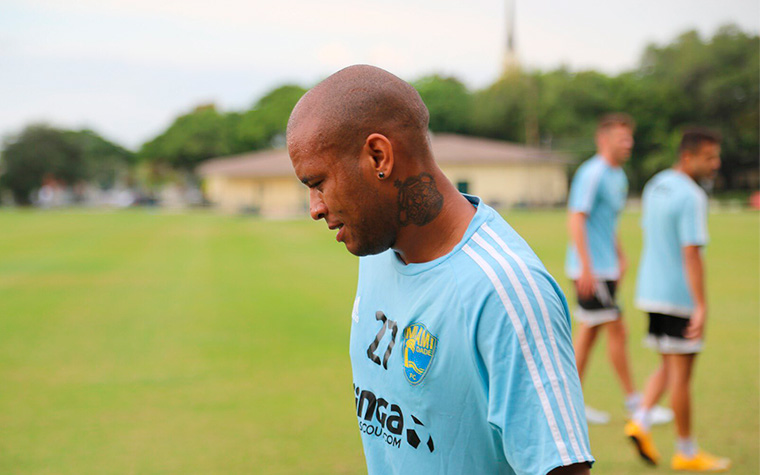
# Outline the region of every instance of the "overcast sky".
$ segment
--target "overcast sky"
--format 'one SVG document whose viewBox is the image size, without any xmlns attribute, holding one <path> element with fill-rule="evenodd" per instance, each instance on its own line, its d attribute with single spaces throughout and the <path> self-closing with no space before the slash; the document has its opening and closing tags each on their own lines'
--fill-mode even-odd
<svg viewBox="0 0 760 475">
<path fill-rule="evenodd" d="M 197 104 L 213 102 L 224 110 L 247 110 L 262 93 L 287 81 L 308 86 L 338 69 L 354 63 L 370 63 L 384 68 L 410 81 L 432 72 L 455 75 L 472 88 L 484 87 L 498 76 L 505 47 L 506 0 L 285 0 L 265 2 L 258 0 L 0 0 L 0 136 L 17 132 L 30 121 L 45 121 L 61 127 L 88 127 L 132 149 L 163 131 L 178 114 L 191 110 Z M 594 68 L 613 74 L 634 67 L 647 43 L 666 43 L 685 30 L 696 29 L 708 37 L 721 25 L 734 22 L 746 31 L 760 31 L 759 0 L 530 0 L 516 0 L 516 40 L 521 63 L 529 68 L 552 69 L 564 64 L 574 70 Z"/>
</svg>

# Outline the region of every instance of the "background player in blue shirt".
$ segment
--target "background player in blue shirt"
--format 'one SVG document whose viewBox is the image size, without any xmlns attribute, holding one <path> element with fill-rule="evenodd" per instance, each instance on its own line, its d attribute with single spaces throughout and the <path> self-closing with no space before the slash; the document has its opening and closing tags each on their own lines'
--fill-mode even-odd
<svg viewBox="0 0 760 475">
<path fill-rule="evenodd" d="M 324 219 L 329 228 L 337 230 L 336 239 L 360 259 L 358 288 L 353 308 L 350 349 L 356 415 L 369 473 L 564 474 L 588 473 L 593 458 L 590 453 L 581 392 L 571 343 L 569 314 L 563 293 L 530 248 L 495 211 L 476 198 L 460 194 L 435 164 L 428 137 L 428 110 L 413 87 L 387 72 L 370 66 L 353 66 L 337 72 L 308 92 L 299 102 L 290 116 L 287 135 L 288 149 L 296 175 L 310 190 L 310 214 L 315 220 Z"/>
<path fill-rule="evenodd" d="M 636 295 L 636 306 L 649 314 L 649 329 L 647 341 L 661 356 L 668 379 L 678 438 L 676 452 L 671 464 L 673 469 L 699 471 L 722 471 L 728 468 L 730 461 L 699 451 L 691 432 L 690 387 L 693 364 L 697 353 L 701 352 L 707 313 L 704 284 L 704 267 L 702 251 L 708 240 L 707 225 L 707 196 L 697 183 L 702 180 L 713 179 L 720 165 L 720 139 L 715 133 L 702 129 L 694 129 L 684 132 L 679 149 L 679 160 L 673 168 L 658 173 L 645 186 L 642 200 L 644 245 L 638 275 Z M 658 384 L 647 385 L 641 405 L 625 428 L 625 433 L 635 442 L 641 456 L 648 462 L 656 464 L 660 456 L 649 435 L 650 409 L 663 393 Z"/>
<path fill-rule="evenodd" d="M 599 121 L 596 133 L 597 154 L 586 161 L 578 168 L 572 180 L 568 202 L 570 242 L 566 260 L 566 273 L 575 283 L 578 305 L 575 315 L 579 323 L 575 341 L 576 363 L 582 381 L 589 356 L 600 330 L 608 329 L 608 355 L 625 393 L 625 406 L 631 413 L 640 403 L 640 394 L 636 392 L 628 361 L 626 343 L 626 330 L 616 296 L 627 266 L 626 259 L 617 235 L 618 216 L 623 209 L 627 198 L 628 182 L 622 167 L 631 155 L 635 123 L 627 114 L 615 113 L 603 116 Z M 609 421 L 609 413 L 587 407 L 586 414 L 590 423 L 603 424 Z M 657 423 L 667 422 L 673 418 L 666 408 L 654 407 L 653 417 Z M 659 372 L 657 383 L 665 387 L 664 373 Z"/>
</svg>

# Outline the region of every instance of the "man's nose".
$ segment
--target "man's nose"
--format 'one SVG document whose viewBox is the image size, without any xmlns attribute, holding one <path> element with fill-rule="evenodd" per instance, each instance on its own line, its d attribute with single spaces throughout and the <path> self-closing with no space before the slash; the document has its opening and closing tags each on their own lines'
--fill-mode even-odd
<svg viewBox="0 0 760 475">
<path fill-rule="evenodd" d="M 319 220 L 324 218 L 327 212 L 327 208 L 322 198 L 320 193 L 316 190 L 312 189 L 310 192 L 310 214 L 313 220 Z"/>
</svg>

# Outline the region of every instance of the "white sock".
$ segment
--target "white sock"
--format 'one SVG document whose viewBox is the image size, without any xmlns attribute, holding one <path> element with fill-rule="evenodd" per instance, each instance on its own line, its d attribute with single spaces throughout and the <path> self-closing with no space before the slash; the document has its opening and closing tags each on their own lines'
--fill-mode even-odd
<svg viewBox="0 0 760 475">
<path fill-rule="evenodd" d="M 651 426 L 649 414 L 649 409 L 642 406 L 635 410 L 633 414 L 633 419 L 643 430 L 649 431 Z"/>
<path fill-rule="evenodd" d="M 681 453 L 685 456 L 689 458 L 693 458 L 697 453 L 697 445 L 695 439 L 692 437 L 683 438 L 679 437 L 677 441 L 676 447 L 677 451 Z"/>
<path fill-rule="evenodd" d="M 641 393 L 632 393 L 625 397 L 625 405 L 628 412 L 633 413 L 639 406 L 641 402 L 642 397 Z"/>
</svg>

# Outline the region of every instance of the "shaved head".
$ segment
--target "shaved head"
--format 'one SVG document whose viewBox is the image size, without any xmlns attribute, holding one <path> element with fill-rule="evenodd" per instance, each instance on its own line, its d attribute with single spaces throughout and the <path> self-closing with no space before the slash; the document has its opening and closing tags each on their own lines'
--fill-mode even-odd
<svg viewBox="0 0 760 475">
<path fill-rule="evenodd" d="M 416 149 L 422 146 L 429 155 L 427 136 L 429 113 L 418 93 L 412 86 L 389 72 L 369 65 L 354 65 L 338 71 L 317 85 L 301 98 L 291 114 L 287 129 L 287 139 L 290 144 L 296 132 L 306 133 L 311 146 L 318 150 L 331 149 L 339 156 L 355 156 L 361 148 L 366 138 L 373 133 L 379 133 L 389 138 L 396 145 L 416 155 L 423 151 Z"/>
<path fill-rule="evenodd" d="M 303 96 L 291 113 L 287 130 L 287 147 L 296 176 L 309 190 L 309 211 L 314 220 L 324 220 L 330 229 L 337 230 L 336 239 L 344 243 L 350 252 L 359 256 L 379 253 L 395 246 L 404 228 L 425 226 L 437 217 L 443 206 L 443 198 L 436 181 L 456 192 L 435 164 L 428 136 L 429 113 L 418 93 L 412 86 L 387 71 L 367 65 L 355 65 L 336 72 L 320 83 Z"/>
</svg>

